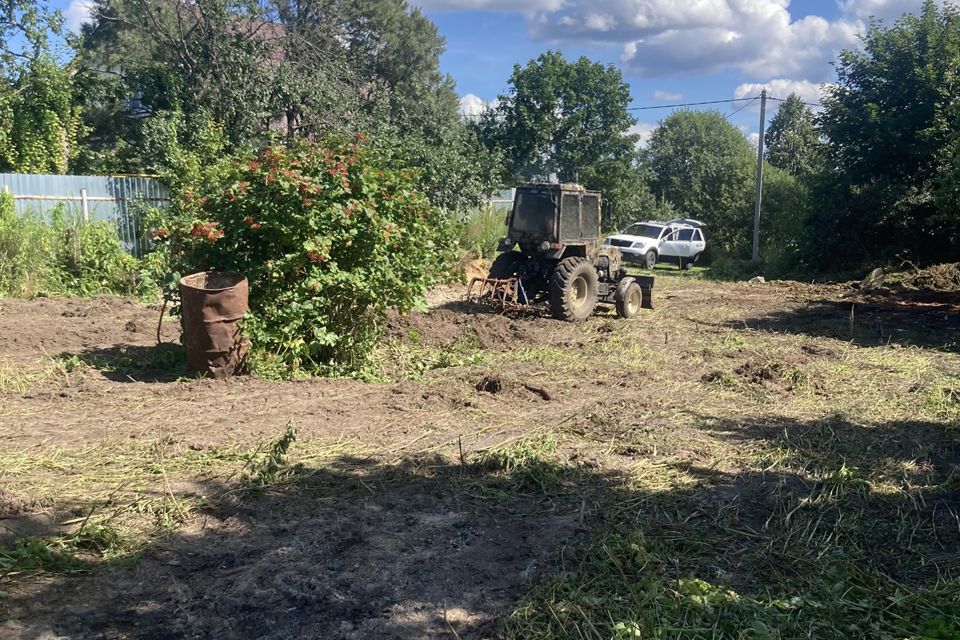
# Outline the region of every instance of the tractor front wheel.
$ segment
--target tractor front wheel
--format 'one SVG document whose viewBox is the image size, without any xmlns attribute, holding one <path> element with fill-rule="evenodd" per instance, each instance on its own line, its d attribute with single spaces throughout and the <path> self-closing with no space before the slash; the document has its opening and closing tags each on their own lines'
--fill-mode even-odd
<svg viewBox="0 0 960 640">
<path fill-rule="evenodd" d="M 549 286 L 549 296 L 552 315 L 558 319 L 573 321 L 583 321 L 592 314 L 597 302 L 598 292 L 598 277 L 595 267 L 585 259 L 580 257 L 569 257 L 560 261 L 553 270 Z"/>
<path fill-rule="evenodd" d="M 643 294 L 640 285 L 632 278 L 625 278 L 620 281 L 617 287 L 615 294 L 615 305 L 617 313 L 621 318 L 628 319 L 632 318 L 638 315 L 642 307 Z"/>
</svg>

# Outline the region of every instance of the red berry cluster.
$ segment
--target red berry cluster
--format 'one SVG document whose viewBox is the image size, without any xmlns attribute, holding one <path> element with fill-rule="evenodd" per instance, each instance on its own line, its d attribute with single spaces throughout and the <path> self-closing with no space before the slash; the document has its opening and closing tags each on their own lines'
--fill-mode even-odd
<svg viewBox="0 0 960 640">
<path fill-rule="evenodd" d="M 206 223 L 195 223 L 191 231 L 191 236 L 196 237 L 201 237 L 211 242 L 215 242 L 224 236 L 224 232 L 217 227 L 216 223 L 212 222 L 208 222 Z"/>
</svg>

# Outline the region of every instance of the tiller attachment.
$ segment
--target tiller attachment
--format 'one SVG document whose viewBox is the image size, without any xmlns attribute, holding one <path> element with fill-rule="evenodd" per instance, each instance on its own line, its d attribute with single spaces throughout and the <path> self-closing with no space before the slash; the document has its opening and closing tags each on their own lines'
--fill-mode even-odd
<svg viewBox="0 0 960 640">
<path fill-rule="evenodd" d="M 519 278 L 509 278 L 503 279 L 474 277 L 469 283 L 466 297 L 467 301 L 489 304 L 501 311 L 521 311 L 529 308 L 530 302 Z"/>
</svg>

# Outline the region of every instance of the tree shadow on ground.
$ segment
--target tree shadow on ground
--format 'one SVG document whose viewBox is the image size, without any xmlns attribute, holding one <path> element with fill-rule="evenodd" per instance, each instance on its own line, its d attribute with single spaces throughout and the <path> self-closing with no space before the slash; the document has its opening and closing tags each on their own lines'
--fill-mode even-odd
<svg viewBox="0 0 960 640">
<path fill-rule="evenodd" d="M 161 383 L 174 382 L 188 375 L 183 347 L 178 344 L 165 342 L 153 346 L 123 345 L 87 349 L 77 352 L 59 354 L 59 358 L 68 363 L 72 361 L 97 370 L 105 377 L 112 381 L 125 383 L 134 382 Z"/>
<path fill-rule="evenodd" d="M 803 305 L 748 319 L 728 322 L 726 326 L 737 329 L 748 328 L 764 331 L 831 338 L 851 342 L 859 346 L 878 346 L 890 344 L 921 347 L 951 352 L 960 352 L 960 297 L 956 294 L 939 294 L 930 292 L 920 296 L 882 296 L 845 300 L 826 299 L 808 302 Z"/>
<path fill-rule="evenodd" d="M 899 422 L 865 427 L 838 417 L 808 422 L 781 419 L 742 422 L 702 418 L 702 438 L 738 449 L 751 464 L 723 470 L 688 443 L 646 456 L 635 455 L 631 472 L 601 470 L 592 463 L 543 459 L 533 454 L 487 455 L 465 465 L 435 456 L 395 463 L 343 455 L 322 466 L 296 466 L 276 483 L 254 490 L 220 478 L 194 487 L 190 493 L 204 495 L 209 504 L 192 524 L 145 552 L 135 566 L 107 568 L 84 577 L 61 578 L 12 594 L 7 605 L 17 636 L 173 638 L 187 637 L 336 638 L 496 638 L 495 621 L 515 607 L 535 585 L 554 573 L 575 571 L 565 550 L 613 530 L 640 532 L 654 552 L 636 572 L 616 576 L 623 598 L 589 592 L 610 575 L 584 578 L 584 598 L 607 598 L 610 610 L 629 606 L 634 580 L 663 582 L 694 576 L 756 598 L 800 596 L 825 580 L 844 586 L 839 566 L 874 580 L 877 602 L 833 603 L 847 618 L 878 616 L 908 620 L 917 614 L 887 600 L 899 593 L 927 593 L 959 579 L 960 444 L 955 433 L 934 422 Z M 603 606 L 561 603 L 545 616 L 537 634 L 557 624 L 558 637 L 572 637 L 589 623 L 608 630 L 615 619 Z M 818 637 L 867 637 L 871 635 L 821 633 Z M 949 614 L 957 603 L 934 602 Z M 803 612 L 788 624 L 804 625 Z"/>
</svg>

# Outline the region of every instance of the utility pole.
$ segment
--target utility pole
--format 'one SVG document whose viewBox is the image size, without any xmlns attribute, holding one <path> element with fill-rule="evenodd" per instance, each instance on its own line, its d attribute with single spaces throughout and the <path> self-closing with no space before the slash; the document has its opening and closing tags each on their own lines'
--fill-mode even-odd
<svg viewBox="0 0 960 640">
<path fill-rule="evenodd" d="M 759 133 L 756 176 L 754 220 L 753 233 L 752 256 L 752 261 L 758 261 L 760 256 L 760 221 L 762 194 L 763 174 L 764 139 L 765 133 L 765 109 L 767 97 L 766 89 L 764 88 L 761 93 L 761 99 Z"/>
</svg>

